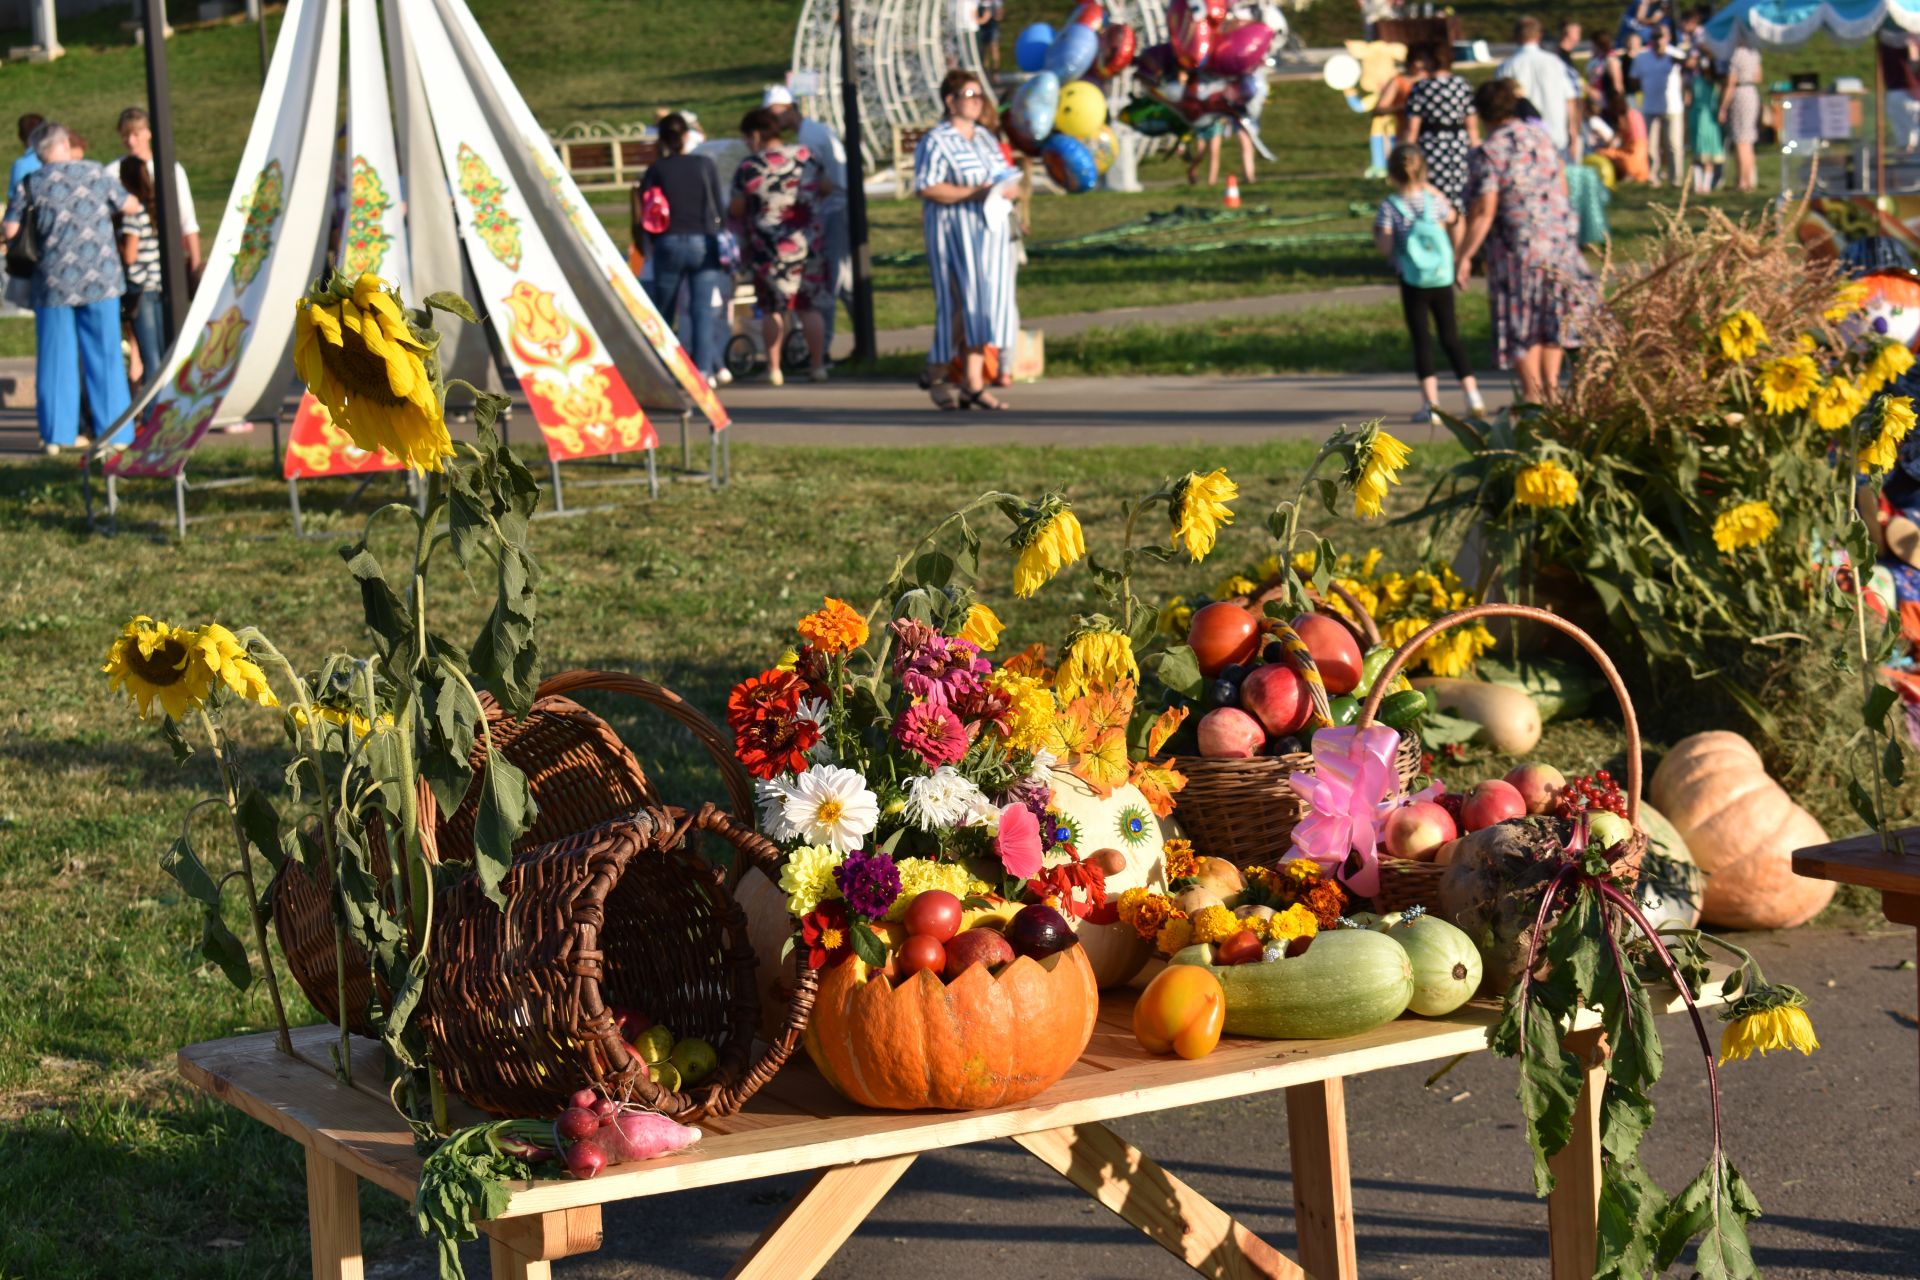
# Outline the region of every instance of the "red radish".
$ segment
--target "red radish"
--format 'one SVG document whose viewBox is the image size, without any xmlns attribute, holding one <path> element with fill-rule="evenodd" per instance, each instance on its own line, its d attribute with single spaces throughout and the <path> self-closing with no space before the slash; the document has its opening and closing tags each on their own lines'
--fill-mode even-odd
<svg viewBox="0 0 1920 1280">
<path fill-rule="evenodd" d="M 610 1099 L 603 1097 L 599 1097 L 590 1109 L 604 1122 L 613 1116 L 617 1108 L 616 1104 Z"/>
<path fill-rule="evenodd" d="M 683 1125 L 655 1112 L 628 1109 L 616 1117 L 613 1134 L 600 1140 L 613 1147 L 623 1161 L 646 1160 L 687 1147 L 698 1141 L 702 1135 L 700 1129 Z"/>
<path fill-rule="evenodd" d="M 1527 805 L 1518 789 L 1505 781 L 1489 780 L 1478 784 L 1469 792 L 1462 806 L 1463 827 L 1468 833 L 1481 830 L 1509 819 L 1526 816 Z"/>
<path fill-rule="evenodd" d="M 1290 624 L 1306 645 L 1321 675 L 1328 693 L 1335 696 L 1352 692 L 1362 679 L 1362 655 L 1351 631 L 1341 622 L 1324 614 L 1310 613 L 1295 617 Z"/>
<path fill-rule="evenodd" d="M 583 1088 L 572 1095 L 569 1100 L 568 1107 L 586 1110 L 592 1110 L 601 1097 L 596 1090 L 589 1088 Z"/>
<path fill-rule="evenodd" d="M 576 1179 L 589 1179 L 597 1175 L 611 1162 L 607 1152 L 594 1140 L 590 1138 L 573 1143 L 565 1152 L 565 1161 L 570 1172 Z"/>
<path fill-rule="evenodd" d="M 561 1113 L 555 1123 L 556 1131 L 564 1141 L 571 1142 L 588 1136 L 599 1127 L 600 1119 L 592 1110 L 578 1107 L 571 1107 Z"/>
<path fill-rule="evenodd" d="M 937 977 L 946 966 L 946 953 L 941 941 L 934 937 L 922 934 L 908 937 L 897 952 L 895 963 L 900 976 L 904 980 L 923 970 L 931 970 Z"/>
<path fill-rule="evenodd" d="M 937 889 L 924 891 L 913 898 L 903 915 L 902 922 L 908 934 L 926 937 L 937 943 L 944 944 L 959 932 L 963 916 L 963 904 L 957 896 L 949 892 Z"/>
</svg>

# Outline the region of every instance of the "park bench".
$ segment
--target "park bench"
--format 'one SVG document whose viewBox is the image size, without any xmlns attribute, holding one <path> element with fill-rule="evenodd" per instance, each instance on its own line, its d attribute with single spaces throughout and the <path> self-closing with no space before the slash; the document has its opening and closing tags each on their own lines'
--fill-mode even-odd
<svg viewBox="0 0 1920 1280">
<path fill-rule="evenodd" d="M 597 121 L 572 123 L 550 137 L 562 162 L 580 190 L 586 193 L 627 190 L 640 180 L 648 166 L 658 158 L 658 143 L 649 130 L 640 124 L 614 125 Z"/>
</svg>

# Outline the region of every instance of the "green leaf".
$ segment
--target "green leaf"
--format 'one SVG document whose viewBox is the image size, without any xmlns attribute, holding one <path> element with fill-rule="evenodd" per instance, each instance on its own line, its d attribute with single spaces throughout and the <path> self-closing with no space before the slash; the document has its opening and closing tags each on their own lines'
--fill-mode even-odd
<svg viewBox="0 0 1920 1280">
<path fill-rule="evenodd" d="M 1876 732 L 1886 732 L 1886 715 L 1898 701 L 1897 694 L 1890 686 L 1876 684 L 1866 700 L 1863 712 L 1865 723 Z"/>
<path fill-rule="evenodd" d="M 1603 1168 L 1597 1223 L 1598 1235 L 1595 1280 L 1641 1280 L 1654 1270 L 1655 1228 L 1667 1204 L 1664 1195 L 1636 1160 L 1609 1161 Z"/>
<path fill-rule="evenodd" d="M 1554 976 L 1570 978 L 1575 996 L 1588 1003 L 1597 1003 L 1597 979 L 1607 948 L 1603 915 L 1594 889 L 1581 885 L 1562 897 L 1563 909 L 1546 936 L 1544 949 Z M 1608 992 L 1610 998 L 1617 998 L 1617 992 Z"/>
<path fill-rule="evenodd" d="M 436 291 L 426 297 L 423 301 L 426 307 L 448 313 L 470 324 L 479 324 L 479 316 L 467 299 L 457 293 L 449 291 Z"/>
<path fill-rule="evenodd" d="M 1850 777 L 1847 789 L 1848 801 L 1853 810 L 1869 827 L 1878 830 L 1881 825 L 1881 820 L 1875 808 L 1872 796 L 1856 779 Z"/>
<path fill-rule="evenodd" d="M 910 571 L 915 585 L 933 588 L 944 588 L 951 583 L 956 567 L 954 559 L 943 551 L 932 549 L 922 553 L 915 558 Z"/>
<path fill-rule="evenodd" d="M 175 840 L 160 861 L 161 868 L 176 881 L 190 898 L 217 910 L 220 900 L 219 889 L 186 838 L 182 837 Z"/>
<path fill-rule="evenodd" d="M 1891 787 L 1897 788 L 1903 785 L 1905 774 L 1904 756 L 1898 738 L 1888 740 L 1882 753 L 1881 760 L 1882 776 Z"/>
<path fill-rule="evenodd" d="M 412 1049 L 411 1038 L 406 1035 L 412 1017 L 425 990 L 423 969 L 408 966 L 394 994 L 381 1035 L 382 1041 L 398 1062 L 409 1068 L 417 1068 L 421 1064 Z"/>
<path fill-rule="evenodd" d="M 877 934 L 865 921 L 856 919 L 851 923 L 850 932 L 853 949 L 857 957 L 869 966 L 876 968 L 885 964 L 887 956 L 886 948 Z"/>
<path fill-rule="evenodd" d="M 1322 478 L 1317 481 L 1317 491 L 1321 504 L 1328 515 L 1336 517 L 1340 514 L 1337 508 L 1339 489 L 1334 479 Z"/>
<path fill-rule="evenodd" d="M 281 868 L 284 858 L 279 816 L 271 801 L 255 786 L 248 785 L 242 795 L 238 807 L 238 818 L 243 831 L 248 839 L 261 853 L 276 872 Z"/>
<path fill-rule="evenodd" d="M 472 778 L 471 756 L 479 725 L 480 713 L 467 693 L 454 679 L 443 678 L 423 683 L 422 696 L 427 705 L 428 746 L 419 763 L 443 814 L 452 814 L 458 809 L 471 786 Z"/>
<path fill-rule="evenodd" d="M 520 768 L 496 751 L 487 757 L 475 826 L 475 864 L 480 885 L 485 896 L 503 908 L 506 900 L 499 886 L 512 865 L 512 846 L 531 826 L 537 814 L 537 806 L 532 797 L 526 776 Z"/>
<path fill-rule="evenodd" d="M 1627 1162 L 1633 1159 L 1645 1134 L 1650 1130 L 1654 1119 L 1653 1103 L 1638 1088 L 1611 1080 L 1604 1090 L 1601 1121 L 1601 1141 L 1603 1149 L 1615 1162 Z"/>
<path fill-rule="evenodd" d="M 1560 1024 L 1541 1000 L 1533 1000 L 1526 1009 L 1518 1095 L 1527 1124 L 1527 1135 L 1533 1154 L 1533 1178 L 1537 1196 L 1546 1196 L 1555 1185 L 1547 1160 L 1565 1148 L 1571 1139 L 1574 1111 L 1586 1076 L 1578 1060 L 1562 1048 Z"/>
<path fill-rule="evenodd" d="M 1195 653 L 1189 646 L 1183 644 L 1170 647 L 1158 655 L 1153 674 L 1163 686 L 1186 697 L 1197 698 L 1201 695 L 1204 683 Z"/>
<path fill-rule="evenodd" d="M 250 986 L 253 976 L 245 947 L 227 926 L 216 907 L 208 907 L 203 914 L 203 930 L 200 952 L 205 958 L 218 966 L 236 989 L 244 991 Z"/>
<path fill-rule="evenodd" d="M 977 582 L 980 576 L 980 556 L 982 541 L 977 531 L 962 517 L 959 528 L 960 536 L 960 545 L 955 555 L 954 563 L 956 572 L 970 582 Z"/>
<path fill-rule="evenodd" d="M 1758 1203 L 1725 1156 L 1717 1151 L 1711 1163 L 1672 1201 L 1660 1222 L 1656 1263 L 1662 1270 L 1672 1265 L 1695 1236 L 1700 1237 L 1694 1265 L 1700 1280 L 1747 1280 L 1758 1275 L 1745 1230 L 1745 1222 L 1760 1215 Z"/>
<path fill-rule="evenodd" d="M 193 756 L 194 748 L 185 736 L 178 722 L 169 717 L 163 717 L 160 723 L 162 736 L 169 746 L 176 764 L 183 764 Z"/>
</svg>

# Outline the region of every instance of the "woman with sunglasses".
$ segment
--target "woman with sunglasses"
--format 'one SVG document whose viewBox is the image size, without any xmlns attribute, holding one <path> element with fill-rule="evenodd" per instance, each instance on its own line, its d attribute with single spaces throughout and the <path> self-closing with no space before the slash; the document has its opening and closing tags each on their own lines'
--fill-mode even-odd
<svg viewBox="0 0 1920 1280">
<path fill-rule="evenodd" d="M 940 402 L 943 408 L 1008 409 L 987 390 L 985 351 L 998 334 L 1012 331 L 1014 302 L 1009 260 L 1012 210 L 1002 190 L 1012 179 L 996 138 L 980 123 L 986 97 L 978 80 L 969 72 L 955 69 L 941 83 L 946 119 L 920 139 L 915 156 L 914 186 L 923 203 L 923 230 L 937 304 L 929 367 L 941 371 L 964 351 L 964 382 L 957 402 Z"/>
</svg>

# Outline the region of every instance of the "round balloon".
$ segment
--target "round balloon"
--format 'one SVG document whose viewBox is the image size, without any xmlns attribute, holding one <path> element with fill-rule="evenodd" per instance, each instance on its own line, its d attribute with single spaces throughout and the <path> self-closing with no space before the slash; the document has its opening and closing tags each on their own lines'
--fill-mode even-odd
<svg viewBox="0 0 1920 1280">
<path fill-rule="evenodd" d="M 1323 66 L 1323 81 L 1328 87 L 1340 92 L 1352 90 L 1359 85 L 1363 70 L 1358 59 L 1342 51 L 1331 56 Z"/>
<path fill-rule="evenodd" d="M 1082 25 L 1099 32 L 1105 20 L 1106 14 L 1104 6 L 1095 0 L 1083 0 L 1072 9 L 1069 19 L 1069 25 Z"/>
<path fill-rule="evenodd" d="M 1020 70 L 1031 73 L 1039 71 L 1045 66 L 1048 52 L 1055 38 L 1054 30 L 1049 24 L 1042 22 L 1029 25 L 1017 37 L 1014 48 L 1015 61 Z"/>
<path fill-rule="evenodd" d="M 1179 68 L 1171 46 L 1167 43 L 1161 42 L 1147 47 L 1139 51 L 1134 63 L 1137 76 L 1147 84 L 1160 84 L 1176 78 Z"/>
<path fill-rule="evenodd" d="M 1133 28 L 1125 23 L 1110 23 L 1101 31 L 1093 72 L 1103 79 L 1112 79 L 1133 62 L 1137 38 Z"/>
<path fill-rule="evenodd" d="M 1083 79 L 1064 85 L 1061 91 L 1053 126 L 1055 131 L 1087 142 L 1105 125 L 1108 112 L 1106 97 L 1096 85 Z"/>
<path fill-rule="evenodd" d="M 1251 73 L 1263 63 L 1274 38 L 1274 31 L 1263 23 L 1253 22 L 1238 27 L 1218 37 L 1215 42 L 1207 66 L 1207 71 L 1225 76 L 1239 76 Z"/>
<path fill-rule="evenodd" d="M 1045 68 L 1064 82 L 1077 80 L 1089 70 L 1098 51 L 1100 38 L 1091 28 L 1075 23 L 1065 27 L 1057 34 L 1047 53 Z"/>
<path fill-rule="evenodd" d="M 1093 154 L 1083 141 L 1062 133 L 1056 133 L 1047 139 L 1042 151 L 1042 159 L 1049 175 L 1070 194 L 1081 194 L 1091 189 L 1098 183 L 1099 173 Z"/>
<path fill-rule="evenodd" d="M 1059 102 L 1061 85 L 1058 77 L 1049 71 L 1039 71 L 1025 81 L 1014 91 L 1002 116 L 1009 138 L 1018 149 L 1029 155 L 1040 155 L 1041 146 L 1052 132 Z"/>
<path fill-rule="evenodd" d="M 1245 87 L 1242 80 L 1203 75 L 1191 77 L 1188 81 L 1180 101 L 1180 108 L 1189 120 L 1198 120 L 1205 116 L 1237 114 L 1246 101 Z"/>
<path fill-rule="evenodd" d="M 1119 155 L 1119 140 L 1111 125 L 1103 125 L 1087 143 L 1088 148 L 1093 155 L 1097 172 L 1103 176 L 1107 173 Z"/>
</svg>

